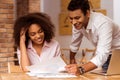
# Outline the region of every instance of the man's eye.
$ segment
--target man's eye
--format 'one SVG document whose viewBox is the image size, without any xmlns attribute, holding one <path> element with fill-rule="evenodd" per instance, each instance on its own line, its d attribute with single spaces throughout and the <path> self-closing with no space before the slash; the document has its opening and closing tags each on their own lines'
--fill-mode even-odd
<svg viewBox="0 0 120 80">
<path fill-rule="evenodd" d="M 69 20 L 73 20 L 73 18 L 69 17 Z"/>
<path fill-rule="evenodd" d="M 81 18 L 79 17 L 80 16 L 76 17 L 73 19 L 77 19 L 77 20 Z"/>
</svg>

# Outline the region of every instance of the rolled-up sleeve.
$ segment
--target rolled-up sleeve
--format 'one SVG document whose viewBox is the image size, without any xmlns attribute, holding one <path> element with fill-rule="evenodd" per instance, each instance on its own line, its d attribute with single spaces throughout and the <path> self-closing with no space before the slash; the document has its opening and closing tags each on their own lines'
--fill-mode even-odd
<svg viewBox="0 0 120 80">
<path fill-rule="evenodd" d="M 109 53 L 105 54 L 103 53 L 105 52 L 107 52 L 102 50 L 100 53 L 102 54 L 97 53 L 99 54 L 96 54 L 94 58 L 90 60 L 90 61 L 96 65 L 97 67 L 98 65 L 98 67 L 103 65 L 107 59 L 107 58 L 109 55 Z"/>
<path fill-rule="evenodd" d="M 71 51 L 73 52 L 77 52 L 80 46 L 82 40 L 83 34 L 82 35 L 81 30 L 74 29 L 76 28 L 73 26 L 72 33 L 72 38 L 70 46 Z"/>
<path fill-rule="evenodd" d="M 107 58 L 111 52 L 112 48 L 112 43 L 113 37 L 112 33 L 113 35 L 113 31 L 112 27 L 113 27 L 112 23 L 108 22 L 106 22 L 100 26 L 98 30 L 98 41 L 96 49 L 96 53 L 95 51 L 96 54 L 94 58 L 89 61 L 93 62 L 96 66 L 102 66 L 107 60 Z"/>
</svg>

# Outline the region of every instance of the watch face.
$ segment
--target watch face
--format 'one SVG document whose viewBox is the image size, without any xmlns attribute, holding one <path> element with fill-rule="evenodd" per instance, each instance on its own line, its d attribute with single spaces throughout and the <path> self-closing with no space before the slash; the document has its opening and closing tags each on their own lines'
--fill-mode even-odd
<svg viewBox="0 0 120 80">
<path fill-rule="evenodd" d="M 83 67 L 79 67 L 80 74 L 84 74 L 85 72 L 84 68 Z"/>
</svg>

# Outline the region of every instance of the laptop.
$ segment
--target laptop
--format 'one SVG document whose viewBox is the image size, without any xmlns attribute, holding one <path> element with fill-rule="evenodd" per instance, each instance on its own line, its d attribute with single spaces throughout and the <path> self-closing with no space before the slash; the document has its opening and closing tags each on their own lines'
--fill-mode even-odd
<svg viewBox="0 0 120 80">
<path fill-rule="evenodd" d="M 102 70 L 102 69 L 100 70 L 96 69 L 98 70 L 94 70 L 90 72 L 92 73 L 104 75 L 120 75 L 120 49 L 116 49 L 112 51 L 112 54 L 109 65 L 107 70 Z"/>
</svg>

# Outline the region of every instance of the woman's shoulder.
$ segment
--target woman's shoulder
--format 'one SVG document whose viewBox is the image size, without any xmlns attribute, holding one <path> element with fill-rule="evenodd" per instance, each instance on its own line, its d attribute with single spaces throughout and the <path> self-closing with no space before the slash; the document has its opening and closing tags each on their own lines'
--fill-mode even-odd
<svg viewBox="0 0 120 80">
<path fill-rule="evenodd" d="M 59 44 L 59 42 L 55 39 L 51 39 L 51 42 L 49 43 Z"/>
<path fill-rule="evenodd" d="M 48 43 L 49 42 L 45 42 L 45 46 L 48 46 L 50 48 L 55 48 L 56 46 L 56 48 L 60 46 L 59 42 L 57 40 L 53 39 L 50 39 L 52 40 Z"/>
</svg>

